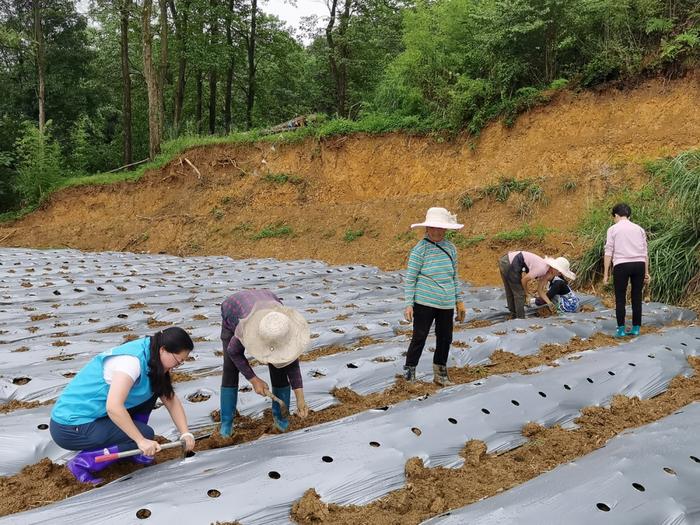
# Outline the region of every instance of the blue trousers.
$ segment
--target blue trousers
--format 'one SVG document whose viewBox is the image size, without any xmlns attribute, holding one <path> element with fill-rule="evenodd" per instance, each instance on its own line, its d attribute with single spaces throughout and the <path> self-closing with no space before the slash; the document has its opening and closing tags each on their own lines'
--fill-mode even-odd
<svg viewBox="0 0 700 525">
<path fill-rule="evenodd" d="M 50 424 L 50 432 L 53 440 L 61 447 L 68 450 L 95 450 L 116 445 L 120 451 L 128 450 L 137 448 L 135 442 L 130 438 L 108 417 L 103 417 L 92 422 L 80 425 L 63 425 L 51 419 Z M 129 414 L 133 416 L 139 414 L 150 414 L 155 404 L 156 396 L 153 396 L 150 400 L 128 410 Z M 145 423 L 134 419 L 134 423 L 144 437 L 148 439 L 154 439 L 154 430 Z"/>
</svg>

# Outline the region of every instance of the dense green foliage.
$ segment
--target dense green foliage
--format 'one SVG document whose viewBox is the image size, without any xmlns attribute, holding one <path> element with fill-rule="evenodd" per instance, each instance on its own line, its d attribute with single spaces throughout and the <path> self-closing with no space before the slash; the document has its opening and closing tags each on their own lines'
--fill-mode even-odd
<svg viewBox="0 0 700 525">
<path fill-rule="evenodd" d="M 179 147 L 223 141 L 290 140 L 354 132 L 462 130 L 477 134 L 488 121 L 502 115 L 508 125 L 522 111 L 547 101 L 556 90 L 585 88 L 610 81 L 630 81 L 646 74 L 680 75 L 700 57 L 700 4 L 695 0 L 338 0 L 334 25 L 328 28 L 328 19 L 307 18 L 300 28 L 290 28 L 252 0 L 161 0 L 167 8 L 164 22 L 155 0 L 151 21 L 154 65 L 162 74 L 162 154 L 153 158 L 150 167 L 165 163 Z M 143 49 L 142 0 L 130 2 L 127 12 L 129 46 L 128 75 L 131 91 L 132 157 L 125 154 L 125 90 L 120 55 L 121 0 L 91 0 L 88 13 L 78 13 L 75 0 L 0 0 L 0 84 L 4 89 L 0 104 L 0 212 L 35 205 L 55 185 L 106 182 L 139 176 L 145 166 L 132 172 L 84 177 L 114 169 L 131 157 L 135 162 L 149 156 L 149 125 Z M 46 118 L 52 121 L 37 139 L 35 130 L 38 119 L 38 43 L 31 5 L 41 6 L 41 29 L 45 50 Z M 261 131 L 299 115 L 322 115 L 313 125 L 277 138 Z M 467 209 L 474 200 L 466 194 L 461 205 Z M 255 39 L 250 27 L 255 11 Z M 503 186 L 503 191 L 527 191 Z M 161 38 L 167 33 L 167 51 Z M 244 134 L 250 123 L 255 130 Z"/>
<path fill-rule="evenodd" d="M 664 302 L 676 302 L 687 293 L 700 290 L 700 151 L 682 154 L 672 160 L 657 162 L 648 167 L 653 179 L 640 191 L 623 193 L 611 196 L 603 206 L 591 210 L 581 226 L 581 231 L 590 240 L 590 248 L 576 265 L 579 280 L 585 284 L 594 282 L 601 276 L 604 246 L 607 229 L 612 223 L 610 211 L 616 202 L 626 202 L 632 207 L 632 220 L 644 227 L 647 233 L 652 280 L 651 285 L 651 298 Z"/>
</svg>

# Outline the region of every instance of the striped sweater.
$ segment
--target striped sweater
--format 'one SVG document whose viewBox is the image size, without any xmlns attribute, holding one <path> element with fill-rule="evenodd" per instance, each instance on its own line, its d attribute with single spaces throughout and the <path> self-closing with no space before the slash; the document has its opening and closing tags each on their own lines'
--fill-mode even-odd
<svg viewBox="0 0 700 525">
<path fill-rule="evenodd" d="M 457 251 L 454 244 L 446 240 L 441 241 L 437 244 L 446 250 L 450 255 L 452 259 L 437 246 L 424 238 L 416 244 L 409 254 L 408 267 L 405 278 L 405 306 L 412 306 L 416 303 L 441 309 L 453 309 L 460 298 L 460 289 L 457 271 Z"/>
</svg>

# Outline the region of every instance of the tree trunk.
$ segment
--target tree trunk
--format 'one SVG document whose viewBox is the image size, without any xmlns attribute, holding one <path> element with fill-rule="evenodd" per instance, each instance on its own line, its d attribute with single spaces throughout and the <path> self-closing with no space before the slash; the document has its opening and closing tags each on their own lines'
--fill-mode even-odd
<svg viewBox="0 0 700 525">
<path fill-rule="evenodd" d="M 234 56 L 232 32 L 232 23 L 234 4 L 234 0 L 229 0 L 226 27 L 226 37 L 227 51 L 229 55 L 229 62 L 227 67 L 226 76 L 225 101 L 224 108 L 224 126 L 226 135 L 230 133 L 231 126 L 232 92 L 234 73 Z"/>
<path fill-rule="evenodd" d="M 168 27 L 167 0 L 159 0 L 160 16 L 160 63 L 159 72 L 158 91 L 160 102 L 160 112 L 161 116 L 160 121 L 160 133 L 162 138 L 165 124 L 165 93 L 167 77 L 168 63 Z"/>
<path fill-rule="evenodd" d="M 197 69 L 195 73 L 196 77 L 196 112 L 195 116 L 198 134 L 201 134 L 202 130 L 202 123 L 203 91 L 203 83 L 201 70 Z"/>
<path fill-rule="evenodd" d="M 340 42 L 336 42 L 333 35 L 333 31 L 336 17 L 338 0 L 332 0 L 330 7 L 330 15 L 329 22 L 326 28 L 326 35 L 329 51 L 329 58 L 330 66 L 336 89 L 336 110 L 339 116 L 343 117 L 347 117 L 346 103 L 347 81 L 347 68 L 346 63 L 348 51 L 345 38 L 349 17 L 351 4 L 351 0 L 345 0 L 344 12 L 340 15 L 340 21 L 338 29 L 338 34 L 340 38 Z"/>
<path fill-rule="evenodd" d="M 218 76 L 217 67 L 215 64 L 211 66 L 209 73 L 209 133 L 213 135 L 216 131 L 216 109 Z M 210 4 L 212 13 L 212 19 L 210 25 L 210 44 L 212 49 L 216 49 L 217 44 L 218 24 L 217 0 L 210 0 Z"/>
<path fill-rule="evenodd" d="M 158 74 L 153 62 L 152 47 L 151 17 L 153 0 L 144 0 L 142 15 L 143 52 L 144 70 L 144 75 L 147 87 L 148 103 L 149 139 L 149 158 L 153 159 L 156 155 L 160 153 L 161 139 L 160 131 L 161 129 L 161 106 L 159 97 L 158 78 Z"/>
<path fill-rule="evenodd" d="M 41 12 L 42 8 L 40 0 L 32 0 L 33 27 L 34 31 L 34 37 L 36 49 L 36 61 L 38 81 L 38 105 L 39 131 L 43 133 L 46 121 L 45 104 L 45 78 L 46 74 L 45 51 L 45 47 L 42 24 Z"/>
<path fill-rule="evenodd" d="M 255 58 L 256 34 L 257 0 L 251 0 L 251 19 L 250 32 L 248 40 L 248 86 L 247 93 L 246 116 L 246 129 L 252 129 L 252 113 L 255 97 L 255 77 L 256 69 Z"/>
<path fill-rule="evenodd" d="M 187 0 L 182 3 L 182 8 L 179 14 L 176 9 L 174 0 L 169 0 L 169 4 L 171 12 L 175 25 L 175 35 L 177 47 L 178 59 L 178 74 L 173 103 L 173 125 L 175 129 L 175 133 L 179 135 L 182 119 L 186 82 L 187 34 L 188 28 L 189 6 L 190 2 Z"/>
<path fill-rule="evenodd" d="M 121 59 L 122 85 L 122 114 L 123 136 L 123 161 L 125 165 L 133 163 L 132 142 L 132 118 L 131 95 L 131 84 L 129 62 L 128 39 L 131 0 L 122 0 L 120 7 Z"/>
</svg>

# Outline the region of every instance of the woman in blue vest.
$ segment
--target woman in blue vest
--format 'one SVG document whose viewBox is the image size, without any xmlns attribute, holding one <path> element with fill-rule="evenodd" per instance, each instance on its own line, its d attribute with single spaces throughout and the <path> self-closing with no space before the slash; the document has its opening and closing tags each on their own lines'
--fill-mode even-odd
<svg viewBox="0 0 700 525">
<path fill-rule="evenodd" d="M 188 428 L 186 416 L 181 402 L 174 392 L 169 371 L 184 363 L 193 348 L 193 343 L 186 331 L 178 327 L 170 327 L 151 336 L 129 342 L 95 356 L 73 379 L 58 398 L 51 415 L 50 430 L 53 440 L 62 448 L 81 451 L 66 464 L 72 474 L 81 482 L 96 484 L 102 481 L 94 475 L 114 462 L 95 463 L 96 456 L 139 448 L 143 454 L 132 458 L 136 463 L 152 464 L 154 454 L 160 450 L 160 445 L 153 440 L 154 431 L 147 423 L 157 398 L 161 398 L 189 451 L 194 448 L 194 439 Z"/>
</svg>

